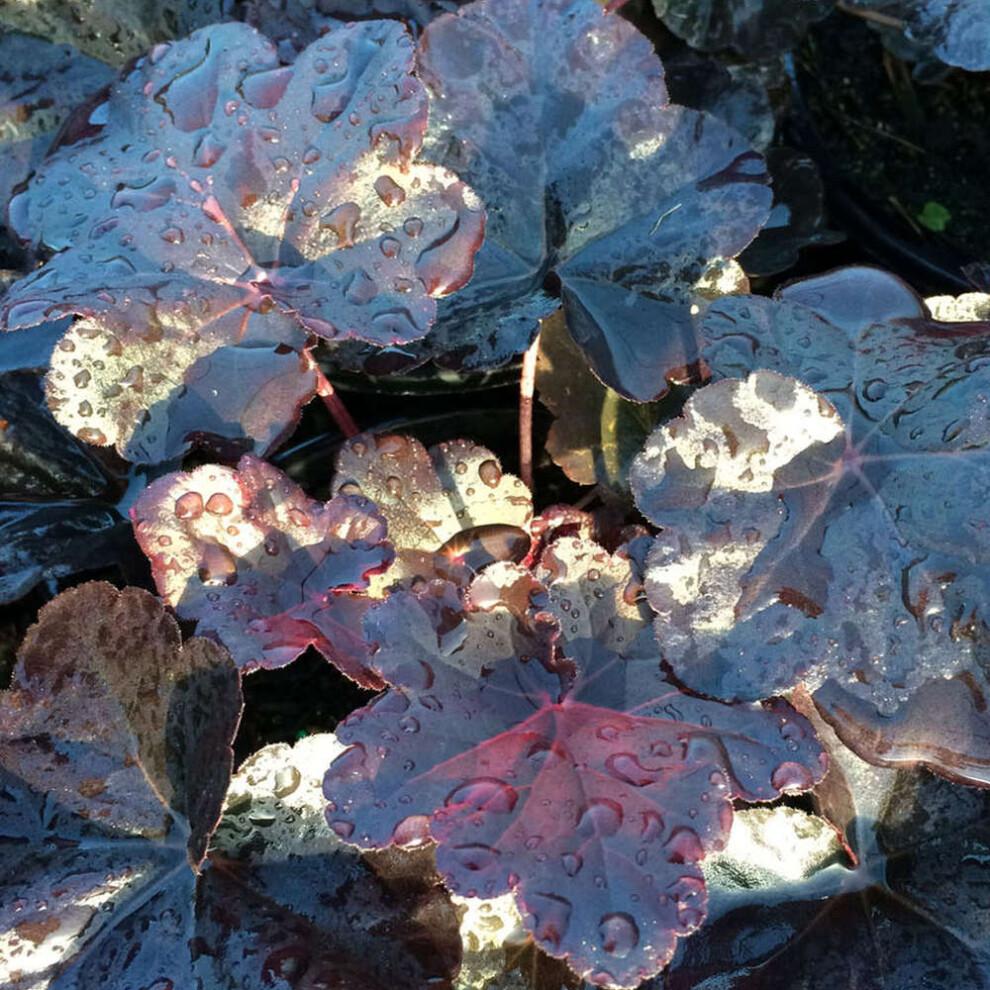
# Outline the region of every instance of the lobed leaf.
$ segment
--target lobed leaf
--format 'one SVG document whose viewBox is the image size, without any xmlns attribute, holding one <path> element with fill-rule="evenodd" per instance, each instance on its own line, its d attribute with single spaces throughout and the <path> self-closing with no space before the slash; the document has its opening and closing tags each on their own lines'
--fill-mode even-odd
<svg viewBox="0 0 990 990">
<path fill-rule="evenodd" d="M 203 859 L 223 806 L 233 763 L 230 744 L 241 710 L 237 671 L 220 646 L 199 638 L 180 646 L 178 626 L 156 599 L 142 591 L 91 583 L 64 594 L 46 607 L 23 645 L 12 688 L 0 696 L 0 963 L 6 987 L 63 990 L 112 985 L 125 990 L 170 986 L 201 990 L 234 983 L 248 990 L 295 982 L 415 990 L 427 984 L 448 989 L 459 957 L 456 917 L 428 861 L 401 854 L 373 864 L 348 850 L 322 825 L 318 770 L 341 747 L 327 735 L 256 754 L 231 783 L 222 822 Z"/>
<path fill-rule="evenodd" d="M 732 797 L 766 801 L 786 789 L 806 789 L 824 772 L 821 754 L 806 722 L 782 702 L 759 708 L 730 707 L 687 697 L 662 680 L 656 649 L 640 651 L 650 630 L 640 605 L 616 609 L 616 597 L 632 575 L 628 558 L 612 558 L 586 540 L 565 538 L 551 545 L 543 559 L 549 593 L 522 567 L 495 563 L 472 585 L 468 610 L 459 611 L 447 585 L 436 582 L 417 593 L 397 591 L 367 615 L 366 633 L 377 645 L 372 664 L 391 689 L 340 724 L 337 736 L 350 747 L 332 763 L 324 782 L 330 826 L 350 843 L 375 848 L 434 838 L 438 867 L 451 891 L 471 897 L 492 897 L 512 891 L 535 942 L 596 985 L 634 986 L 667 964 L 678 940 L 696 930 L 705 915 L 705 889 L 698 861 L 724 843 L 732 818 Z M 553 652 L 559 621 L 564 623 L 560 657 Z"/>
<path fill-rule="evenodd" d="M 848 269 L 790 286 L 776 300 L 742 299 L 717 301 L 703 317 L 704 357 L 716 377 L 763 366 L 745 381 L 718 381 L 689 400 L 684 418 L 656 432 L 633 470 L 632 485 L 642 512 L 663 528 L 650 555 L 647 584 L 665 657 L 685 684 L 717 698 L 758 698 L 802 681 L 822 691 L 822 712 L 850 720 L 843 737 L 865 757 L 885 761 L 883 747 L 907 732 L 912 752 L 949 776 L 981 777 L 982 730 L 962 729 L 952 740 L 934 719 L 922 735 L 912 696 L 920 689 L 944 695 L 928 682 L 961 675 L 976 677 L 982 691 L 981 658 L 985 608 L 984 488 L 987 476 L 984 353 L 988 337 L 983 324 L 938 324 L 904 283 L 869 269 Z M 815 393 L 776 372 L 794 375 L 819 390 Z M 953 485 L 945 487 L 944 471 L 951 465 Z"/>
<path fill-rule="evenodd" d="M 381 683 L 365 666 L 366 645 L 360 635 L 360 619 L 369 602 L 356 593 L 367 587 L 369 576 L 388 567 L 393 555 L 384 520 L 366 497 L 340 494 L 325 504 L 311 499 L 280 471 L 247 454 L 235 469 L 210 465 L 161 477 L 141 494 L 131 511 L 135 534 L 149 560 L 159 593 L 181 618 L 196 620 L 199 632 L 222 641 L 242 670 L 278 667 L 290 662 L 311 645 L 353 679 L 369 687 Z"/>
<path fill-rule="evenodd" d="M 492 367 L 527 349 L 540 321 L 559 305 L 544 285 L 558 280 L 568 327 L 603 383 L 640 402 L 666 391 L 665 375 L 692 362 L 695 349 L 689 314 L 696 284 L 710 267 L 740 252 L 753 238 L 766 218 L 770 201 L 762 160 L 733 132 L 713 118 L 669 104 L 660 63 L 645 36 L 592 0 L 549 0 L 545 3 L 476 1 L 431 22 L 420 40 L 417 65 L 435 105 L 424 154 L 460 174 L 493 209 L 472 283 L 440 310 L 437 329 L 423 349 L 398 348 L 386 356 L 393 366 L 421 363 L 438 352 L 451 367 Z"/>
<path fill-rule="evenodd" d="M 42 270 L 18 283 L 4 299 L 1 315 L 8 330 L 29 326 L 58 311 L 86 317 L 66 340 L 71 346 L 52 387 L 56 414 L 67 426 L 133 456 L 154 461 L 181 452 L 198 431 L 248 436 L 263 452 L 287 429 L 314 388 L 308 336 L 357 338 L 380 346 L 424 336 L 434 318 L 436 299 L 467 281 L 483 231 L 483 214 L 472 192 L 451 173 L 415 160 L 427 122 L 426 92 L 412 75 L 412 41 L 395 21 L 369 21 L 342 27 L 312 43 L 291 66 L 280 66 L 272 45 L 244 24 L 215 25 L 172 45 L 158 47 L 113 85 L 105 101 L 75 125 L 10 208 L 17 234 L 57 253 Z M 216 381 L 234 369 L 278 400 L 244 408 L 219 397 Z M 83 371 L 100 391 L 99 409 L 87 393 L 79 403 L 68 381 Z M 165 444 L 161 425 L 146 425 L 167 411 L 182 432 Z M 93 375 L 100 345 L 116 359 L 105 377 Z M 78 355 L 79 337 L 91 341 Z"/>
</svg>

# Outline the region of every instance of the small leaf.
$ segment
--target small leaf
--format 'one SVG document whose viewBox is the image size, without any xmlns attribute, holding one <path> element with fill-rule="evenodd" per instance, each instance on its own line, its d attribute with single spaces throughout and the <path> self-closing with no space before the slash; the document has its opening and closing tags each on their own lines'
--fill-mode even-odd
<svg viewBox="0 0 990 990">
<path fill-rule="evenodd" d="M 370 602 L 356 593 L 366 588 L 369 576 L 388 567 L 393 555 L 383 519 L 366 497 L 340 494 L 327 503 L 315 502 L 278 470 L 249 455 L 242 458 L 236 469 L 210 465 L 161 477 L 141 494 L 131 511 L 137 540 L 150 560 L 158 591 L 182 618 L 197 620 L 199 632 L 221 640 L 242 670 L 286 665 L 311 645 L 353 679 L 367 686 L 378 686 L 377 678 L 365 669 L 366 646 L 360 636 L 360 618 Z"/>
</svg>

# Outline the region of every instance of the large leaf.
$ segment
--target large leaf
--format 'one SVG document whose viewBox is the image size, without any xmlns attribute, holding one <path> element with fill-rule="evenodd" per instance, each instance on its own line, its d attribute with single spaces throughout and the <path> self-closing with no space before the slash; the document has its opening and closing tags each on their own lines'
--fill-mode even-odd
<svg viewBox="0 0 990 990">
<path fill-rule="evenodd" d="M 330 737 L 315 737 L 296 748 L 261 751 L 233 781 L 221 827 L 205 860 L 206 845 L 219 818 L 231 770 L 231 741 L 241 709 L 237 671 L 219 646 L 198 638 L 180 648 L 178 626 L 150 594 L 93 584 L 73 590 L 46 607 L 24 643 L 13 687 L 0 698 L 0 966 L 5 986 L 62 990 L 174 988 L 201 990 L 236 985 L 247 990 L 293 985 L 418 989 L 425 985 L 450 987 L 450 969 L 457 964 L 456 918 L 427 860 L 395 856 L 391 862 L 367 863 L 343 846 L 324 825 L 317 770 L 341 747 Z"/>
<path fill-rule="evenodd" d="M 693 47 L 704 50 L 733 49 L 752 58 L 764 58 L 790 49 L 800 41 L 809 26 L 826 15 L 834 7 L 834 0 L 653 0 L 654 9 L 668 27 Z"/>
<path fill-rule="evenodd" d="M 812 690 L 827 682 L 858 699 L 854 719 L 871 711 L 876 729 L 927 682 L 959 674 L 982 678 L 983 629 L 987 616 L 985 491 L 990 476 L 984 408 L 987 382 L 978 365 L 988 337 L 978 324 L 943 329 L 910 321 L 868 324 L 858 337 L 841 324 L 856 325 L 858 315 L 836 304 L 831 324 L 819 313 L 796 304 L 742 300 L 721 303 L 717 326 L 731 330 L 718 343 L 717 368 L 725 361 L 784 366 L 821 390 L 844 412 L 793 379 L 766 370 L 708 386 L 688 401 L 683 418 L 657 431 L 634 466 L 631 483 L 641 510 L 662 528 L 648 560 L 647 591 L 658 616 L 657 632 L 665 657 L 686 685 L 723 699 L 764 697 L 803 680 Z M 933 721 L 926 762 L 951 774 L 966 775 L 959 751 L 972 727 L 961 728 L 953 755 L 942 724 Z M 869 759 L 870 732 L 846 733 Z M 954 478 L 950 489 L 942 482 L 948 465 Z M 874 306 L 893 306 L 878 294 Z"/>
<path fill-rule="evenodd" d="M 732 818 L 732 799 L 768 800 L 786 789 L 805 789 L 823 774 L 824 758 L 807 723 L 785 703 L 732 707 L 687 697 L 663 680 L 643 606 L 626 602 L 629 586 L 636 582 L 630 562 L 581 539 L 565 538 L 551 545 L 543 562 L 547 591 L 527 571 L 510 564 L 493 565 L 474 584 L 466 613 L 451 608 L 448 587 L 438 581 L 417 593 L 397 592 L 367 615 L 366 632 L 377 645 L 372 664 L 391 689 L 339 725 L 338 737 L 350 747 L 332 763 L 325 779 L 329 821 L 337 833 L 359 846 L 376 848 L 432 837 L 437 843 L 437 865 L 451 891 L 488 898 L 513 891 L 535 942 L 596 985 L 634 986 L 666 965 L 679 939 L 697 929 L 705 915 L 705 891 L 698 860 L 724 844 Z M 561 655 L 553 651 L 558 629 L 563 629 Z"/>
<path fill-rule="evenodd" d="M 412 75 L 412 38 L 396 21 L 371 21 L 342 27 L 311 44 L 290 67 L 281 67 L 270 43 L 244 24 L 216 25 L 178 43 L 157 48 L 112 87 L 105 102 L 75 124 L 10 210 L 18 235 L 57 252 L 43 269 L 12 287 L 1 310 L 7 329 L 29 326 L 55 311 L 81 314 L 51 374 L 52 402 L 59 420 L 94 443 L 114 443 L 126 456 L 154 462 L 181 453 L 198 432 L 245 436 L 266 450 L 291 426 L 300 403 L 313 394 L 314 374 L 307 350 L 309 334 L 388 344 L 424 336 L 434 317 L 436 300 L 468 280 L 484 217 L 473 194 L 451 172 L 414 162 L 427 121 L 426 92 Z M 231 375 L 241 378 L 243 389 L 230 389 Z"/>
<path fill-rule="evenodd" d="M 360 634 L 360 621 L 367 604 L 356 592 L 366 589 L 369 576 L 386 568 L 394 557 L 383 518 L 365 496 L 342 494 L 325 503 L 312 500 L 280 471 L 247 454 L 234 469 L 208 464 L 187 473 L 172 473 L 156 481 L 141 494 L 131 511 L 137 540 L 150 560 L 158 591 L 182 618 L 197 620 L 199 632 L 221 640 L 242 670 L 277 667 L 289 663 L 312 644 L 351 678 L 371 687 L 380 683 L 364 666 L 366 648 Z"/>
<path fill-rule="evenodd" d="M 182 647 L 177 624 L 151 595 L 134 589 L 120 593 L 107 584 L 89 584 L 67 592 L 45 607 L 23 643 L 11 688 L 0 697 L 0 928 L 3 932 L 2 969 L 15 986 L 92 987 L 103 984 L 136 989 L 168 975 L 177 985 L 192 986 L 186 916 L 209 835 L 218 820 L 232 760 L 230 744 L 242 706 L 236 671 L 219 646 L 197 639 Z"/>
<path fill-rule="evenodd" d="M 694 360 L 694 339 L 689 316 L 694 286 L 712 264 L 734 256 L 751 241 L 766 218 L 770 199 L 763 162 L 737 135 L 715 119 L 668 103 L 662 68 L 648 41 L 626 22 L 591 0 L 480 0 L 431 22 L 419 42 L 418 69 L 435 102 L 425 153 L 468 181 L 491 208 L 487 235 L 471 285 L 441 307 L 438 325 L 423 350 L 402 349 L 388 358 L 413 364 L 437 353 L 443 363 L 463 367 L 492 367 L 523 351 L 557 302 L 544 287 L 549 275 L 559 282 L 569 329 L 602 381 L 622 394 L 644 402 L 666 391 L 666 376 Z"/>
</svg>

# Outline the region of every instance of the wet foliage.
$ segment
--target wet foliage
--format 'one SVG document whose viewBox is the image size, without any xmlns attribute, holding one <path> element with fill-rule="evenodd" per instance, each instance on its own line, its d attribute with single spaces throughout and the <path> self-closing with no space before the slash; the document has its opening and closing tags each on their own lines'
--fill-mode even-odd
<svg viewBox="0 0 990 990">
<path fill-rule="evenodd" d="M 990 783 L 990 297 L 983 290 L 925 298 L 902 277 L 866 264 L 795 126 L 801 83 L 786 52 L 844 19 L 873 42 L 908 115 L 913 82 L 980 65 L 983 13 L 971 4 L 922 0 L 190 0 L 0 0 L 0 966 L 3 990 L 556 990 L 560 988 L 982 990 L 990 985 L 987 794 Z M 979 258 L 964 269 L 975 290 L 987 288 Z"/>
</svg>

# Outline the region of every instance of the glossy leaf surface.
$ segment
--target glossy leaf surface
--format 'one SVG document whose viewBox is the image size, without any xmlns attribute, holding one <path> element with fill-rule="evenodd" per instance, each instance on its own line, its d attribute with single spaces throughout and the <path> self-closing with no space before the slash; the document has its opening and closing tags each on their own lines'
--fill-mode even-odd
<svg viewBox="0 0 990 990">
<path fill-rule="evenodd" d="M 698 860 L 724 843 L 732 818 L 731 799 L 768 800 L 784 789 L 808 788 L 824 771 L 823 757 L 806 722 L 783 702 L 760 707 L 732 707 L 686 697 L 663 680 L 642 604 L 625 604 L 624 591 L 635 581 L 629 558 L 614 558 L 585 540 L 566 538 L 552 545 L 543 559 L 546 590 L 527 572 L 510 564 L 494 565 L 472 587 L 466 614 L 451 608 L 447 587 L 438 582 L 418 594 L 399 591 L 369 613 L 365 631 L 377 645 L 372 663 L 390 690 L 340 724 L 337 736 L 350 746 L 331 766 L 324 783 L 330 824 L 343 838 L 367 848 L 431 837 L 438 842 L 437 863 L 449 888 L 462 895 L 489 897 L 514 891 L 527 928 L 539 946 L 597 985 L 634 986 L 666 965 L 678 939 L 697 929 L 705 914 L 705 891 Z M 553 647 L 562 629 L 560 655 Z"/>
<path fill-rule="evenodd" d="M 137 540 L 150 560 L 158 591 L 182 618 L 197 620 L 199 632 L 221 640 L 242 670 L 286 665 L 312 644 L 351 678 L 371 687 L 381 683 L 363 667 L 366 648 L 360 635 L 360 618 L 368 604 L 356 593 L 367 587 L 369 576 L 388 567 L 393 555 L 384 519 L 367 499 L 359 495 L 340 495 L 325 503 L 313 500 L 278 470 L 248 454 L 234 469 L 209 464 L 187 473 L 174 473 L 157 480 L 142 493 L 131 511 Z"/>
<path fill-rule="evenodd" d="M 263 450 L 292 423 L 297 406 L 313 392 L 312 368 L 306 353 L 308 335 L 360 339 L 380 345 L 423 337 L 433 320 L 436 299 L 466 282 L 483 231 L 483 214 L 473 194 L 455 176 L 434 166 L 414 163 L 426 124 L 426 93 L 412 74 L 412 39 L 398 21 L 372 21 L 345 26 L 313 43 L 290 67 L 281 67 L 272 45 L 244 24 L 217 25 L 153 52 L 113 86 L 106 101 L 75 126 L 10 209 L 18 235 L 58 252 L 42 270 L 18 283 L 3 302 L 3 319 L 10 330 L 28 326 L 56 311 L 83 315 L 52 384 L 55 413 L 71 429 L 148 461 L 172 455 L 198 430 L 245 434 Z M 233 369 L 271 396 L 256 409 L 226 408 L 212 392 Z M 185 435 L 165 445 L 161 427 L 146 424 L 167 411 Z M 68 383 L 84 371 L 100 392 L 100 405 Z M 94 374 L 98 347 L 115 359 L 103 378 Z M 157 445 L 144 436 L 127 446 L 138 428 L 153 432 Z"/>
<path fill-rule="evenodd" d="M 113 481 L 88 451 L 54 422 L 45 404 L 43 387 L 33 371 L 20 371 L 0 375 L 0 597 L 0 604 L 17 600 L 42 581 L 58 579 L 89 570 L 110 567 L 129 555 L 131 545 L 129 527 L 114 507 Z"/>
<path fill-rule="evenodd" d="M 478 1 L 431 22 L 420 42 L 417 70 L 434 97 L 435 107 L 425 153 L 458 173 L 493 208 L 474 278 L 464 291 L 441 306 L 437 330 L 427 343 L 448 354 L 447 362 L 466 367 L 489 367 L 525 350 L 540 320 L 557 307 L 543 285 L 550 272 L 559 279 L 568 326 L 600 378 L 618 391 L 643 402 L 666 389 L 665 374 L 691 361 L 690 307 L 693 287 L 715 259 L 734 256 L 751 241 L 765 218 L 770 203 L 762 161 L 717 120 L 668 104 L 661 66 L 645 36 L 592 0 L 552 0 L 542 3 Z M 414 363 L 430 355 L 409 350 L 404 359 Z"/>
<path fill-rule="evenodd" d="M 685 419 L 657 432 L 633 473 L 640 508 L 664 529 L 650 558 L 649 597 L 662 616 L 659 632 L 666 656 L 687 684 L 717 697 L 761 697 L 804 679 L 813 689 L 833 678 L 838 695 L 850 693 L 851 726 L 843 736 L 863 754 L 884 760 L 882 743 L 898 737 L 898 724 L 910 720 L 913 752 L 942 773 L 977 779 L 985 732 L 966 725 L 950 740 L 945 723 L 930 720 L 927 741 L 916 732 L 923 721 L 897 709 L 928 681 L 968 673 L 979 678 L 985 605 L 984 490 L 988 478 L 986 404 L 989 386 L 985 370 L 986 324 L 935 324 L 921 300 L 898 280 L 870 269 L 846 269 L 789 286 L 774 300 L 743 298 L 715 302 L 702 319 L 705 361 L 717 377 L 762 367 L 797 376 L 829 401 L 765 372 L 713 385 L 690 401 Z"/>
</svg>

